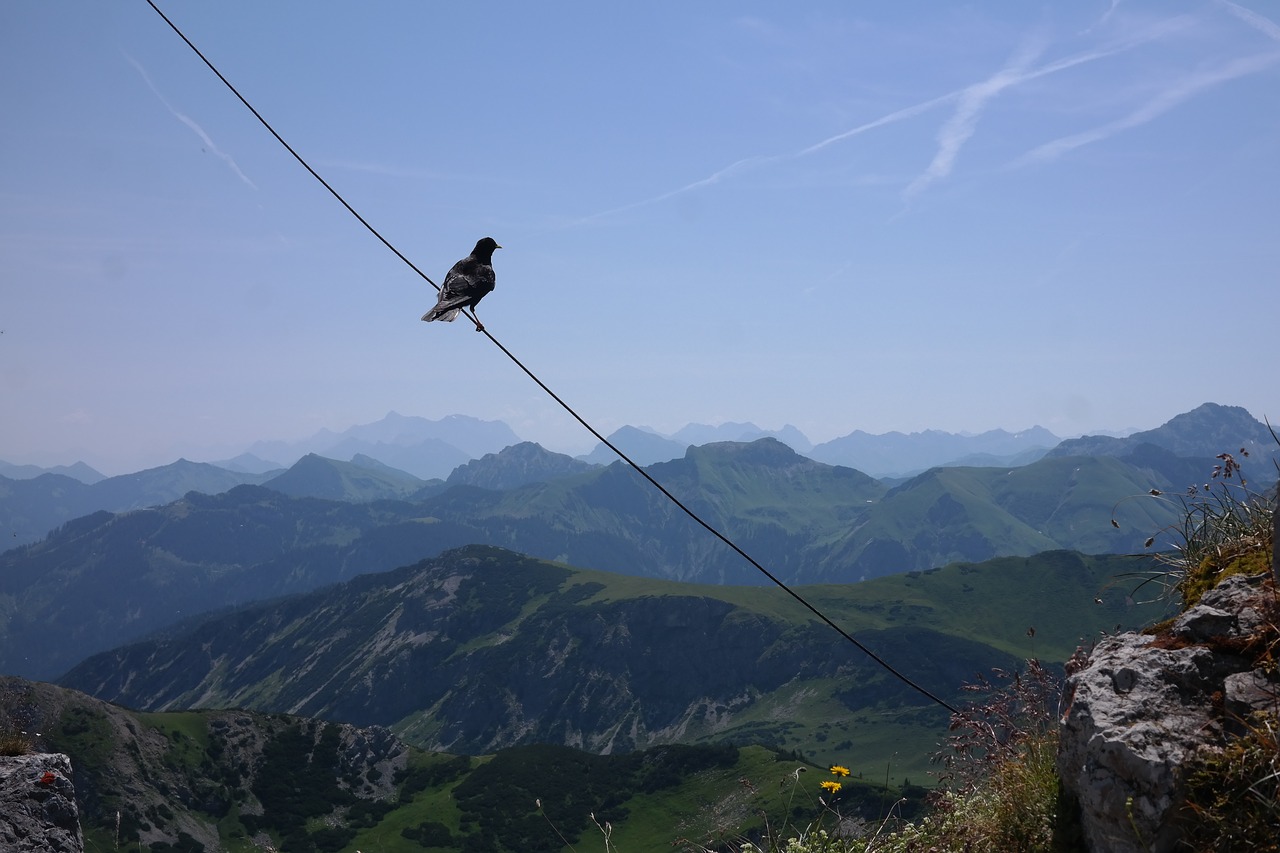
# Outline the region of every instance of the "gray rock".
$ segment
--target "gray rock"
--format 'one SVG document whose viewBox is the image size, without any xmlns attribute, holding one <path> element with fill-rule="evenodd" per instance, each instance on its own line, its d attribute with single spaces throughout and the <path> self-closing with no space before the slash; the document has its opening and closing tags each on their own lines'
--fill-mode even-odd
<svg viewBox="0 0 1280 853">
<path fill-rule="evenodd" d="M 33 754 L 0 758 L 0 849 L 9 853 L 84 853 L 84 844 L 75 797 L 70 759 L 64 754 Z"/>
<path fill-rule="evenodd" d="M 1068 680 L 1069 707 L 1062 721 L 1058 766 L 1066 792 L 1079 803 L 1084 836 L 1089 849 L 1101 853 L 1161 853 L 1177 849 L 1180 833 L 1175 818 L 1183 800 L 1183 774 L 1186 761 L 1196 750 L 1222 743 L 1224 723 L 1246 717 L 1252 710 L 1274 708 L 1277 686 L 1275 680 L 1243 658 L 1221 649 L 1252 632 L 1261 623 L 1257 578 L 1232 577 L 1206 594 L 1201 602 L 1178 618 L 1165 639 L 1129 633 L 1107 638 L 1094 648 L 1085 667 Z"/>
</svg>

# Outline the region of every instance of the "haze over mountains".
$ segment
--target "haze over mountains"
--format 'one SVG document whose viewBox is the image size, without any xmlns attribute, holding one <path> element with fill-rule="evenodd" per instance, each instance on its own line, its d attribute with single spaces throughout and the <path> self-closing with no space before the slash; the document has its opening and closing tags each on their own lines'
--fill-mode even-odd
<svg viewBox="0 0 1280 853">
<path fill-rule="evenodd" d="M 642 466 L 681 457 L 688 447 L 723 441 L 745 442 L 772 436 L 801 454 L 816 460 L 855 468 L 874 477 L 899 477 L 943 464 L 1004 464 L 1017 457 L 1026 463 L 1062 440 L 1040 426 L 1016 433 L 994 430 L 974 436 L 934 430 L 907 434 L 896 432 L 874 435 L 859 431 L 815 446 L 804 434 L 790 424 L 779 430 L 765 430 L 751 423 L 726 423 L 717 426 L 689 424 L 669 436 L 646 427 L 624 426 L 609 435 L 609 441 Z M 354 426 L 340 433 L 325 429 L 306 439 L 257 441 L 236 457 L 210 463 L 242 474 L 262 474 L 287 468 L 304 456 L 313 454 L 343 461 L 360 455 L 425 480 L 446 478 L 459 466 L 522 441 L 505 423 L 455 415 L 436 420 L 390 413 L 380 421 Z M 83 462 L 50 468 L 0 462 L 0 476 L 12 479 L 30 479 L 46 473 L 60 474 L 91 484 L 106 478 Z M 576 458 L 586 463 L 608 465 L 618 457 L 602 443 L 592 451 Z"/>
<path fill-rule="evenodd" d="M 629 575 L 698 583 L 761 584 L 763 577 L 623 465 L 594 466 L 525 442 L 458 466 L 447 480 L 424 481 L 363 456 L 348 463 L 308 454 L 283 472 L 252 476 L 189 461 L 87 486 L 57 474 L 0 483 L 12 541 L 54 518 L 52 535 L 0 555 L 0 670 L 33 677 L 53 677 L 86 656 L 142 637 L 179 619 L 276 596 L 298 594 L 362 574 L 386 571 L 468 544 L 494 545 L 537 558 Z M 1177 491 L 1208 476 L 1213 454 L 1187 457 L 1148 442 L 1122 447 L 1123 455 L 1049 456 L 1018 467 L 938 467 L 895 485 L 801 456 L 774 438 L 720 443 L 691 448 L 681 458 L 648 466 L 650 474 L 788 583 L 845 583 L 944 565 L 1063 549 L 1099 554 L 1134 552 L 1176 517 L 1176 505 L 1151 499 L 1121 500 L 1154 490 Z M 1151 442 L 1174 441 L 1193 451 L 1218 443 L 1223 430 L 1253 440 L 1261 426 L 1242 410 L 1209 404 L 1146 435 Z M 1270 462 L 1260 456 L 1249 460 L 1249 471 L 1265 484 Z M 76 512 L 105 496 L 126 509 Z M 1208 430 L 1211 437 L 1196 445 L 1193 431 Z"/>
</svg>

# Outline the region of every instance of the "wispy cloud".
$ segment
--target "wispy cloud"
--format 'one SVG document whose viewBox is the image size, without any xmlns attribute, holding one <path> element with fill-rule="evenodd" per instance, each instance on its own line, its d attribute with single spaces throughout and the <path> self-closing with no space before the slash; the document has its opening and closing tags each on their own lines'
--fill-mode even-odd
<svg viewBox="0 0 1280 853">
<path fill-rule="evenodd" d="M 254 183 L 245 174 L 231 156 L 220 149 L 198 123 L 185 114 L 175 109 L 167 100 L 155 85 L 146 71 L 140 63 L 126 53 L 125 57 L 138 72 L 146 84 L 171 114 L 190 129 L 200 138 L 205 149 L 217 156 L 225 162 L 241 181 L 254 190 L 258 189 Z"/>
<path fill-rule="evenodd" d="M 1120 4 L 1121 0 L 1110 0 L 1109 7 L 1095 23 L 1084 31 L 1085 35 L 1104 26 L 1114 14 Z"/>
<path fill-rule="evenodd" d="M 1038 39 L 1024 44 L 1001 70 L 986 80 L 965 88 L 958 96 L 955 110 L 939 131 L 938 148 L 933 159 L 925 171 L 909 184 L 904 194 L 907 199 L 912 198 L 933 182 L 949 175 L 962 147 L 973 135 L 980 117 L 988 102 L 1004 90 L 1027 79 L 1028 67 L 1043 53 L 1044 45 Z"/>
<path fill-rule="evenodd" d="M 659 195 L 576 219 L 572 224 L 581 224 L 631 210 L 659 203 L 695 190 L 718 183 L 733 174 L 755 168 L 770 162 L 782 159 L 782 156 L 755 156 L 741 159 L 704 178 Z"/>
<path fill-rule="evenodd" d="M 1133 32 L 1095 48 L 1036 66 L 1032 64 L 1043 52 L 1045 46 L 1037 40 L 1029 40 L 1000 71 L 988 79 L 891 112 L 792 152 L 767 156 L 763 155 L 740 159 L 704 178 L 652 197 L 573 220 L 573 224 L 580 224 L 654 204 L 719 183 L 730 177 L 768 165 L 802 158 L 865 133 L 906 120 L 953 102 L 958 106 L 939 134 L 939 147 L 930 166 L 907 187 L 908 197 L 920 192 L 930 183 L 949 174 L 961 148 L 974 132 L 980 115 L 988 102 L 1005 89 L 1125 52 L 1144 44 L 1164 38 L 1189 26 L 1194 20 L 1187 16 L 1177 16 Z"/>
<path fill-rule="evenodd" d="M 1228 11 L 1255 29 L 1276 41 L 1280 41 L 1280 26 L 1270 19 L 1228 0 L 1218 0 L 1218 4 L 1224 7 Z"/>
<path fill-rule="evenodd" d="M 790 157 L 804 157 L 832 145 L 881 127 L 919 115 L 956 99 L 962 94 L 964 90 L 959 90 L 892 112 L 881 117 L 830 137 L 796 152 Z"/>
<path fill-rule="evenodd" d="M 1146 124 L 1192 97 L 1229 81 L 1259 72 L 1280 62 L 1280 51 L 1236 59 L 1222 66 L 1198 72 L 1182 79 L 1122 118 L 1085 131 L 1060 138 L 1036 147 L 1012 163 L 1011 168 L 1053 160 L 1077 148 L 1104 140 L 1118 133 Z"/>
</svg>

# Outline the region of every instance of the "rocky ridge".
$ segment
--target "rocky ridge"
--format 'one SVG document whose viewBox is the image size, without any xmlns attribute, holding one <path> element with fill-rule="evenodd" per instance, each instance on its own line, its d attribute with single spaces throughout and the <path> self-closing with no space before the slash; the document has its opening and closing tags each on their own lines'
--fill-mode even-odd
<svg viewBox="0 0 1280 853">
<path fill-rule="evenodd" d="M 1093 649 L 1085 666 L 1068 679 L 1068 704 L 1061 728 L 1058 767 L 1068 798 L 1078 803 L 1083 833 L 1089 849 L 1111 853 L 1158 853 L 1180 849 L 1185 829 L 1187 766 L 1206 751 L 1220 750 L 1232 736 L 1241 734 L 1254 712 L 1275 715 L 1280 707 L 1280 676 L 1257 661 L 1258 639 L 1266 629 L 1274 632 L 1279 608 L 1274 581 L 1263 575 L 1229 577 L 1176 619 L 1168 629 L 1153 635 L 1129 632 L 1104 639 Z"/>
</svg>

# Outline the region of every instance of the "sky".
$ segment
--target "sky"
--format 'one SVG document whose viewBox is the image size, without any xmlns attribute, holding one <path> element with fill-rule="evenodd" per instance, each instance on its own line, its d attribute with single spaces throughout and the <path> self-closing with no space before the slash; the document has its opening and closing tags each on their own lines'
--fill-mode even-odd
<svg viewBox="0 0 1280 853">
<path fill-rule="evenodd" d="M 752 422 L 767 430 L 794 424 L 815 444 L 853 432 L 1048 428 L 1060 436 L 1156 426 L 1209 400 L 1280 421 L 1280 386 L 1274 367 L 1280 299 L 1280 1 L 1102 0 L 1065 3 L 734 2 L 500 3 L 157 0 L 157 4 L 286 141 L 407 259 L 436 281 L 484 235 L 497 238 L 497 288 L 478 311 L 491 334 L 603 435 L 629 423 L 671 433 L 688 423 Z M 49 465 L 85 461 L 107 474 L 234 456 L 258 440 L 293 440 L 378 420 L 391 411 L 434 419 L 456 414 L 506 421 L 519 436 L 560 452 L 586 453 L 596 440 L 469 322 L 420 323 L 436 292 L 311 177 L 144 0 L 8 0 L 0 12 L 0 461 Z"/>
</svg>

